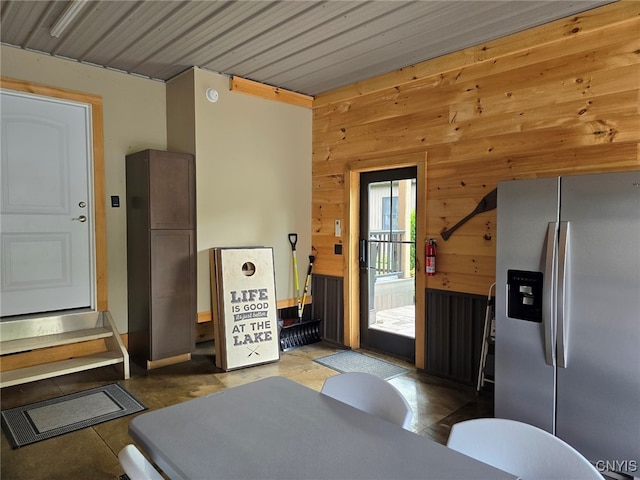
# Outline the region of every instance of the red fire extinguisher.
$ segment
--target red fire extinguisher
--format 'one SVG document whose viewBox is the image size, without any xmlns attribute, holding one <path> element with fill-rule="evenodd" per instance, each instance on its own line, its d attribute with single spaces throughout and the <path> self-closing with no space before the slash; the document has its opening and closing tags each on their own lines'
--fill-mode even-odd
<svg viewBox="0 0 640 480">
<path fill-rule="evenodd" d="M 428 241 L 425 247 L 425 256 L 426 272 L 428 276 L 433 276 L 436 272 L 436 255 L 437 245 L 435 239 L 431 238 Z"/>
</svg>

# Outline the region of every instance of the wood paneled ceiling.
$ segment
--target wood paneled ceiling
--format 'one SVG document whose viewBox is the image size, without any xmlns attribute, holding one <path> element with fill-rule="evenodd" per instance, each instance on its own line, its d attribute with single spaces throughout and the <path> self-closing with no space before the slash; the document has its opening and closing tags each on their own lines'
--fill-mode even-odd
<svg viewBox="0 0 640 480">
<path fill-rule="evenodd" d="M 335 1 L 304 1 L 210 0 L 206 1 L 118 0 L 31 1 L 19 0 L 1 0 L 0 5 L 0 41 L 4 44 L 155 79 L 165 81 L 194 66 L 228 75 L 235 75 L 307 95 L 314 95 L 584 11 L 612 2 L 589 0 L 501 0 Z M 51 35 L 52 27 L 67 8 L 78 8 L 78 12 L 58 38 Z"/>
</svg>

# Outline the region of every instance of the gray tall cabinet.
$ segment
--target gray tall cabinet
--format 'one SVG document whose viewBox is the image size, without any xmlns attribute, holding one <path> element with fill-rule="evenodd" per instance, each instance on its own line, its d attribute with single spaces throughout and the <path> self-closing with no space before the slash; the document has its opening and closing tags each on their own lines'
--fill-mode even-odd
<svg viewBox="0 0 640 480">
<path fill-rule="evenodd" d="M 128 347 L 132 360 L 147 369 L 188 360 L 195 346 L 196 302 L 196 235 L 195 163 L 193 155 L 153 150 L 145 150 L 126 156 L 127 253 L 128 305 Z"/>
</svg>

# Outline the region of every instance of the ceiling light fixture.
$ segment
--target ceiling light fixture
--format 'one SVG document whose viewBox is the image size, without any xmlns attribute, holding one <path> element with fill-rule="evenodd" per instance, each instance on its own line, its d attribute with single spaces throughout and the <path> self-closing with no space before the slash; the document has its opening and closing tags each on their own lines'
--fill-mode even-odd
<svg viewBox="0 0 640 480">
<path fill-rule="evenodd" d="M 50 35 L 56 38 L 60 36 L 69 25 L 84 6 L 87 0 L 72 0 L 60 16 L 55 22 L 51 28 Z"/>
</svg>

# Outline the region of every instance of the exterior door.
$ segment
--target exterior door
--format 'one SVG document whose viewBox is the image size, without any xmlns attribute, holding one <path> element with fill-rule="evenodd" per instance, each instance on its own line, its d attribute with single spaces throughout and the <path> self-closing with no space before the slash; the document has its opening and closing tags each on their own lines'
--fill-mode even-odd
<svg viewBox="0 0 640 480">
<path fill-rule="evenodd" d="M 416 167 L 362 173 L 360 178 L 360 343 L 362 347 L 382 352 L 414 362 L 415 356 L 415 251 Z"/>
<path fill-rule="evenodd" d="M 93 207 L 90 176 L 91 168 L 91 111 L 88 105 L 10 91 L 1 91 L 1 161 L 0 180 L 2 191 L 0 197 L 1 243 L 1 288 L 0 313 L 2 317 L 43 312 L 94 307 Z"/>
</svg>

